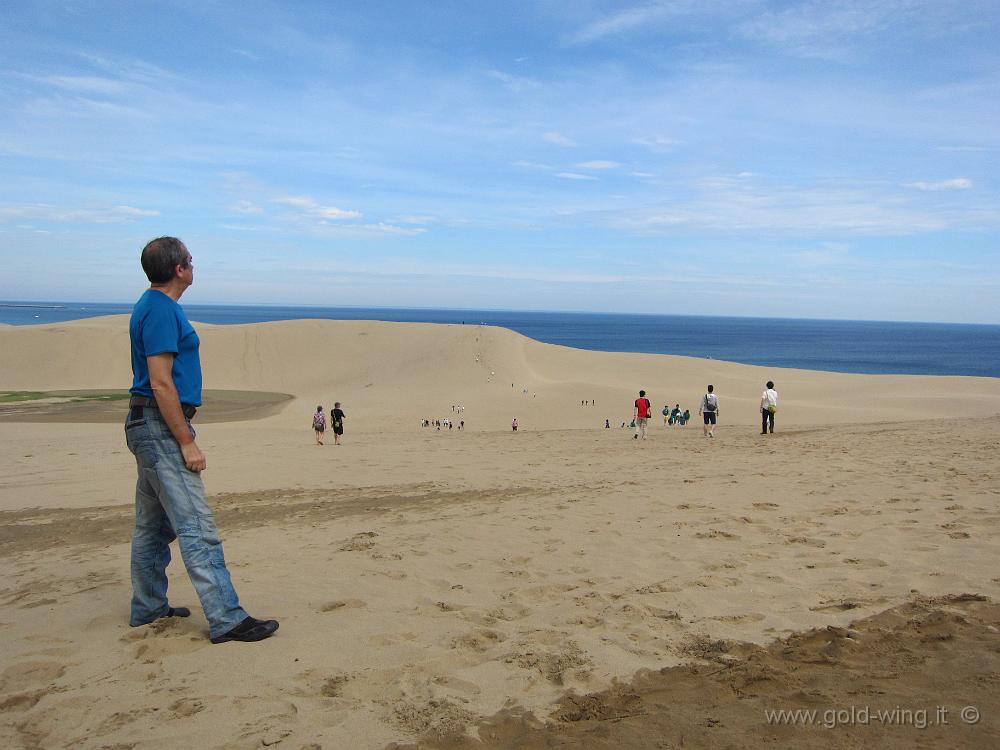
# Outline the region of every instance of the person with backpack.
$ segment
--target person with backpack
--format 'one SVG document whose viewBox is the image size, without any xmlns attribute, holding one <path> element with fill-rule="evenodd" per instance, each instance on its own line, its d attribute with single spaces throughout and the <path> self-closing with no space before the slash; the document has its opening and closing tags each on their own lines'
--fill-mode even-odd
<svg viewBox="0 0 1000 750">
<path fill-rule="evenodd" d="M 703 395 L 699 408 L 699 415 L 703 415 L 703 435 L 710 438 L 714 438 L 714 430 L 719 412 L 718 398 L 714 393 L 714 386 L 710 383 L 707 387 L 707 393 Z"/>
<path fill-rule="evenodd" d="M 760 410 L 762 418 L 762 427 L 761 434 L 768 434 L 768 427 L 772 435 L 774 431 L 774 422 L 777 409 L 778 394 L 774 389 L 774 383 L 768 380 L 761 399 Z"/>
<path fill-rule="evenodd" d="M 314 432 L 317 445 L 323 445 L 323 439 L 326 428 L 326 418 L 321 405 L 318 405 L 312 419 L 312 425 Z"/>
<path fill-rule="evenodd" d="M 651 403 L 644 390 L 639 390 L 639 396 L 634 403 L 634 407 L 633 416 L 635 424 L 635 430 L 634 439 L 646 439 L 647 426 L 648 418 L 651 412 Z"/>
</svg>

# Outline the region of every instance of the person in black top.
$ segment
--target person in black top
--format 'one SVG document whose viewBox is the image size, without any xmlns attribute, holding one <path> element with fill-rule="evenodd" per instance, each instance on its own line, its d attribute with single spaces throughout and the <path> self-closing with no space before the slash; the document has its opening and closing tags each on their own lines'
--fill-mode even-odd
<svg viewBox="0 0 1000 750">
<path fill-rule="evenodd" d="M 341 437 L 344 432 L 344 428 L 343 421 L 346 415 L 341 408 L 341 404 L 338 400 L 331 411 L 331 419 L 333 430 L 335 437 L 335 445 L 341 445 Z"/>
</svg>

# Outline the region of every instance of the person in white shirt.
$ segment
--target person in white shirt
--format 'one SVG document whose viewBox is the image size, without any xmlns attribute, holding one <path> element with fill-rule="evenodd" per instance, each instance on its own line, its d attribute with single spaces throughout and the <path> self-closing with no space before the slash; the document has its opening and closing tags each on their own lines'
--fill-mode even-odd
<svg viewBox="0 0 1000 750">
<path fill-rule="evenodd" d="M 774 388 L 774 384 L 771 380 L 766 383 L 766 388 L 762 395 L 760 407 L 762 418 L 762 427 L 761 434 L 768 434 L 768 429 L 773 435 L 775 415 L 777 408 L 778 395 Z"/>
<path fill-rule="evenodd" d="M 718 397 L 714 394 L 714 386 L 710 384 L 707 387 L 707 393 L 703 395 L 699 407 L 699 415 L 703 415 L 703 435 L 710 438 L 714 438 L 714 427 L 717 422 L 717 416 L 719 413 Z"/>
</svg>

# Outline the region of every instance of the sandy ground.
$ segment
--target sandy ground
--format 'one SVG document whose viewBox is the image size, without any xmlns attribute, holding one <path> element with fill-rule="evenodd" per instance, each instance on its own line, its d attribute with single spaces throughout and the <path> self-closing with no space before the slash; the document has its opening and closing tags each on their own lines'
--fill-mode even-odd
<svg viewBox="0 0 1000 750">
<path fill-rule="evenodd" d="M 295 399 L 254 421 L 205 423 L 198 436 L 210 464 L 205 476 L 242 603 L 256 616 L 281 619 L 279 634 L 260 644 L 213 645 L 178 556 L 171 568 L 172 603 L 193 606 L 192 618 L 128 628 L 128 547 L 134 467 L 118 425 L 92 422 L 79 413 L 66 423 L 0 422 L 0 620 L 7 641 L 0 657 L 0 744 L 12 747 L 380 748 L 395 743 L 427 747 L 508 747 L 870 747 L 994 747 L 1000 744 L 998 595 L 1000 382 L 992 379 L 854 376 L 767 369 L 687 358 L 581 352 L 532 342 L 511 332 L 481 327 L 304 321 L 233 327 L 200 326 L 207 387 L 293 394 Z M 119 317 L 51 326 L 0 329 L 0 346 L 18 355 L 0 360 L 0 390 L 109 389 L 128 384 L 127 334 Z M 713 441 L 702 437 L 700 425 L 669 429 L 654 419 L 645 443 L 619 427 L 641 386 L 657 406 L 678 402 L 694 411 L 706 382 L 718 386 L 722 422 Z M 310 413 L 342 400 L 348 417 L 344 446 L 312 445 Z M 825 710 L 902 709 L 898 726 L 846 723 L 823 727 Z M 775 436 L 759 436 L 756 405 L 767 378 L 774 379 L 782 398 Z M 463 404 L 468 431 L 421 429 L 420 418 L 454 418 L 451 405 Z M 817 721 L 777 727 L 764 710 L 818 709 Z M 938 717 L 942 706 L 949 722 L 918 728 L 921 708 Z M 977 724 L 958 717 L 970 704 L 982 712 Z"/>
</svg>

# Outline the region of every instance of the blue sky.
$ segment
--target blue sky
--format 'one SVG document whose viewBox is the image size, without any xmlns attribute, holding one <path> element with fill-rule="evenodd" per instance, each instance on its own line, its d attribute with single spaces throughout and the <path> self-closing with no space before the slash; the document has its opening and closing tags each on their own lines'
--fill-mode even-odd
<svg viewBox="0 0 1000 750">
<path fill-rule="evenodd" d="M 501 308 L 981 322 L 1000 323 L 1000 5 L 990 0 L 845 0 L 841 2 L 738 0 L 475 2 L 24 2 L 0 6 L 0 299 L 128 301 L 146 285 L 136 258 L 145 240 L 164 233 L 182 237 L 195 257 L 196 281 L 185 302 Z"/>
</svg>

